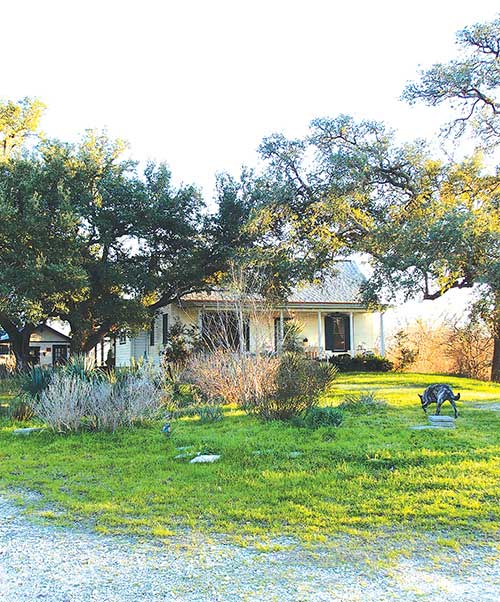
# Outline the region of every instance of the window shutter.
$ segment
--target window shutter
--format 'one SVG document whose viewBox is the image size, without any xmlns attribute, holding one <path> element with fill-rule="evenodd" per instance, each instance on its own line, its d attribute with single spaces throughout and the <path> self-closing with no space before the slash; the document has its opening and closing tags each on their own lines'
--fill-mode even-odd
<svg viewBox="0 0 500 602">
<path fill-rule="evenodd" d="M 162 342 L 165 346 L 168 340 L 168 314 L 164 312 L 162 319 Z"/>
<path fill-rule="evenodd" d="M 150 346 L 154 346 L 155 344 L 155 318 L 153 318 L 150 325 L 149 342 Z"/>
<path fill-rule="evenodd" d="M 348 351 L 350 350 L 351 333 L 350 332 L 350 320 L 349 316 L 344 316 L 343 318 L 344 322 L 345 342 L 345 350 Z"/>
<path fill-rule="evenodd" d="M 331 316 L 325 316 L 324 321 L 324 328 L 325 346 L 325 350 L 334 351 L 333 323 L 334 318 Z M 320 342 L 320 346 L 322 346 L 322 342 Z"/>
</svg>

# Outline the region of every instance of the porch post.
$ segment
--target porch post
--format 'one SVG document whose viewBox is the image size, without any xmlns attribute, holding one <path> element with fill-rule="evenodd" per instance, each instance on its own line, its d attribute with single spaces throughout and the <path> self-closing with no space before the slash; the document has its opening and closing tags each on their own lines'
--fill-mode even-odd
<svg viewBox="0 0 500 602">
<path fill-rule="evenodd" d="M 322 327 L 322 315 L 321 311 L 318 310 L 317 315 L 318 337 L 318 355 L 319 359 L 322 359 L 323 355 Z"/>
<path fill-rule="evenodd" d="M 354 343 L 354 317 L 353 312 L 350 312 L 349 317 L 350 329 L 350 339 L 349 343 L 351 355 L 353 358 L 355 354 Z"/>
<path fill-rule="evenodd" d="M 198 317 L 197 319 L 199 334 L 201 337 L 203 334 L 203 310 L 201 307 L 198 311 Z"/>
<path fill-rule="evenodd" d="M 380 355 L 385 358 L 385 346 L 384 325 L 384 312 L 380 312 Z"/>
<path fill-rule="evenodd" d="M 280 353 L 283 349 L 284 337 L 284 311 L 280 309 L 279 324 L 279 335 L 278 346 L 278 350 Z"/>
</svg>

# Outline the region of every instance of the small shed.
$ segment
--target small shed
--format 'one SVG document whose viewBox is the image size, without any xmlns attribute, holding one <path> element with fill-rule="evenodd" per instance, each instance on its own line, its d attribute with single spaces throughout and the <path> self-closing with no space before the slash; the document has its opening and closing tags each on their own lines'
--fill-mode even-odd
<svg viewBox="0 0 500 602">
<path fill-rule="evenodd" d="M 41 325 L 36 328 L 31 337 L 30 342 L 30 356 L 32 364 L 46 367 L 65 363 L 69 357 L 71 340 L 69 336 L 65 335 L 49 325 Z M 8 335 L 0 330 L 0 364 L 6 364 L 12 361 L 12 351 Z"/>
</svg>

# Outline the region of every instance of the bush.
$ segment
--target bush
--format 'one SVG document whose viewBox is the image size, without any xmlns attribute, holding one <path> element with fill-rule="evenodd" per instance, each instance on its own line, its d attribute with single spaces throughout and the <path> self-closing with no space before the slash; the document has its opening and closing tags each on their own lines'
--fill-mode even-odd
<svg viewBox="0 0 500 602">
<path fill-rule="evenodd" d="M 200 422 L 205 423 L 222 421 L 224 417 L 223 411 L 219 405 L 203 405 L 195 407 L 194 413 L 199 417 Z"/>
<path fill-rule="evenodd" d="M 256 356 L 221 350 L 208 354 L 195 356 L 188 361 L 183 377 L 185 382 L 196 386 L 201 396 L 210 405 L 215 406 L 222 403 L 238 405 L 247 412 L 265 419 L 287 419 L 299 415 L 317 403 L 319 397 L 332 383 L 337 370 L 333 366 L 308 359 L 302 354 L 288 352 L 278 356 L 260 355 Z"/>
<path fill-rule="evenodd" d="M 53 370 L 49 368 L 43 368 L 36 366 L 25 372 L 20 374 L 20 389 L 34 401 L 39 400 L 41 395 L 47 388 L 53 376 Z"/>
<path fill-rule="evenodd" d="M 336 356 L 332 356 L 329 360 L 330 363 L 337 367 L 339 372 L 387 372 L 393 370 L 393 365 L 391 361 L 383 357 L 371 354 L 359 354 L 353 357 L 348 354 L 341 354 Z"/>
<path fill-rule="evenodd" d="M 243 406 L 245 410 L 267 420 L 275 419 L 286 420 L 304 413 L 317 404 L 319 398 L 331 385 L 337 372 L 333 366 L 311 360 L 300 354 L 287 352 L 280 356 L 273 389 L 269 391 L 269 394 Z"/>
<path fill-rule="evenodd" d="M 162 351 L 162 360 L 164 363 L 183 364 L 198 350 L 201 348 L 201 339 L 196 326 L 191 326 L 183 324 L 177 320 L 171 326 L 168 331 L 166 343 Z"/>
<path fill-rule="evenodd" d="M 137 422 L 155 415 L 161 407 L 165 393 L 161 377 L 147 365 L 139 369 L 128 373 L 123 371 L 106 379 L 106 375 L 102 373 L 94 378 L 85 373 L 76 370 L 64 371 L 66 370 L 55 371 L 46 389 L 42 392 L 38 401 L 34 401 L 33 406 L 35 414 L 56 432 L 73 432 L 85 427 L 94 430 L 108 430 L 113 431 L 122 426 L 129 426 Z"/>
<path fill-rule="evenodd" d="M 319 406 L 310 408 L 305 414 L 303 421 L 305 426 L 314 429 L 322 427 L 328 427 L 333 426 L 335 427 L 340 426 L 343 420 L 343 412 L 340 408 L 328 406 L 324 407 L 317 407 Z"/>
<path fill-rule="evenodd" d="M 223 350 L 217 350 L 211 353 L 194 355 L 187 363 L 185 371 L 182 377 L 185 383 L 194 385 L 203 399 L 211 405 L 217 405 L 221 403 L 237 405 L 241 407 L 258 404 L 260 400 L 267 397 L 274 391 L 279 363 L 278 357 L 262 356 L 255 356 Z"/>
<path fill-rule="evenodd" d="M 38 400 L 34 402 L 34 413 L 53 430 L 59 432 L 69 432 L 78 430 L 81 426 L 86 413 L 87 405 L 92 392 L 92 384 L 75 376 L 56 371 L 46 389 L 42 391 Z"/>
<path fill-rule="evenodd" d="M 387 403 L 385 400 L 378 398 L 375 391 L 366 391 L 359 394 L 354 394 L 345 396 L 344 401 L 339 405 L 339 409 L 348 411 L 352 413 L 361 414 L 368 414 L 383 411 L 387 408 Z"/>
<path fill-rule="evenodd" d="M 31 420 L 34 415 L 31 398 L 25 394 L 21 394 L 16 397 L 10 402 L 7 413 L 12 420 L 21 422 Z"/>
</svg>

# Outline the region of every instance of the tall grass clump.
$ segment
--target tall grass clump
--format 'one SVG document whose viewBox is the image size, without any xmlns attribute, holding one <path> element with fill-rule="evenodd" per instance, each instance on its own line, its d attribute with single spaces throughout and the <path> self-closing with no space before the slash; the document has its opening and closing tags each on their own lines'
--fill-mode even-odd
<svg viewBox="0 0 500 602">
<path fill-rule="evenodd" d="M 367 390 L 357 394 L 350 394 L 345 396 L 343 401 L 339 406 L 340 410 L 345 410 L 357 414 L 368 414 L 382 412 L 387 409 L 387 402 L 383 399 L 379 398 L 376 391 L 372 390 Z"/>
<path fill-rule="evenodd" d="M 74 432 L 80 429 L 114 431 L 118 428 L 131 425 L 155 416 L 163 406 L 165 398 L 168 394 L 161 371 L 147 364 L 136 366 L 129 370 L 120 370 L 115 373 L 108 373 L 96 369 L 82 361 L 77 361 L 67 366 L 52 372 L 48 381 L 41 392 L 31 397 L 31 405 L 34 414 L 56 432 Z"/>
</svg>

